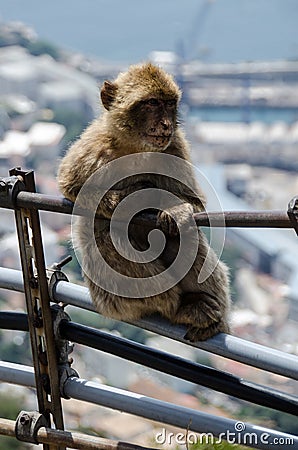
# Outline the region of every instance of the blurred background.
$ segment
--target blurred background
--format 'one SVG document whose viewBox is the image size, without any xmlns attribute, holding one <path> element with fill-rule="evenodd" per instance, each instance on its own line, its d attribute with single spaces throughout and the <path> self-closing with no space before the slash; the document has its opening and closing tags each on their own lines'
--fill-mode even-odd
<svg viewBox="0 0 298 450">
<path fill-rule="evenodd" d="M 215 189 L 224 210 L 286 210 L 288 203 L 298 192 L 298 5 L 296 0 L 155 0 L 146 3 L 135 0 L 96 0 L 74 1 L 0 0 L 0 176 L 7 176 L 10 167 L 34 168 L 39 192 L 59 195 L 55 176 L 59 161 L 70 144 L 100 111 L 98 88 L 104 80 L 114 77 L 132 63 L 149 60 L 162 66 L 174 75 L 183 92 L 180 115 L 191 149 L 193 163 L 203 172 Z M 294 230 L 262 229 L 228 229 L 222 257 L 231 268 L 233 306 L 232 321 L 234 335 L 298 355 L 298 242 Z M 82 376 L 164 399 L 199 408 L 205 411 L 251 421 L 295 433 L 298 429 L 293 417 L 249 404 L 135 365 L 76 345 L 74 366 Z M 217 357 L 99 316 L 69 309 L 73 320 L 103 328 L 250 379 L 295 393 L 297 386 L 291 381 Z M 68 428 L 89 429 L 106 436 L 147 444 L 152 441 L 157 425 L 145 420 L 87 405 L 77 407 L 74 400 L 65 404 Z M 70 242 L 70 217 L 42 212 L 43 238 L 48 266 L 72 252 Z M 20 268 L 17 241 L 12 213 L 3 209 L 0 213 L 0 266 Z M 3 360 L 30 363 L 28 336 L 24 333 L 0 332 L 0 355 Z M 0 391 L 0 417 L 14 417 L 14 411 L 18 411 L 21 396 L 30 409 L 36 397 L 21 388 L 9 387 L 9 409 L 6 384 Z M 24 295 L 0 290 L 1 309 L 24 309 Z M 65 269 L 71 281 L 82 283 L 80 270 L 75 259 Z M 0 449 L 18 448 L 17 444 L 0 437 Z"/>
<path fill-rule="evenodd" d="M 0 1 L 2 21 L 21 21 L 34 29 L 41 39 L 47 40 L 63 48 L 108 61 L 130 63 L 137 62 L 148 57 L 149 53 L 156 50 L 177 51 L 177 47 L 183 41 L 187 58 L 203 58 L 211 62 L 228 62 L 262 60 L 293 59 L 298 56 L 298 47 L 296 26 L 297 22 L 298 6 L 296 0 L 249 0 L 189 0 L 185 3 L 178 0 L 153 0 L 149 3 L 136 0 L 121 1 L 117 0 L 87 0 L 83 2 L 67 0 L 60 2 L 56 0 L 41 3 L 36 0 L 28 0 L 25 5 L 21 0 Z"/>
</svg>

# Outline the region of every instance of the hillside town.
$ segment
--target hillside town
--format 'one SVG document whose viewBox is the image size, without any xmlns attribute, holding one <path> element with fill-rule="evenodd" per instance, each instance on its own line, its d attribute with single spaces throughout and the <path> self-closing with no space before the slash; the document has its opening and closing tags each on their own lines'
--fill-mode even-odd
<svg viewBox="0 0 298 450">
<path fill-rule="evenodd" d="M 297 157 L 298 135 L 298 62 L 289 66 L 281 61 L 278 66 L 270 65 L 259 67 L 255 65 L 221 67 L 188 65 L 183 68 L 187 110 L 183 119 L 185 130 L 191 145 L 192 162 L 202 172 L 214 189 L 224 211 L 286 210 L 289 201 L 298 194 Z M 0 23 L 0 177 L 6 177 L 11 167 L 34 168 L 38 192 L 59 196 L 56 178 L 58 164 L 70 143 L 75 139 L 92 119 L 100 113 L 99 86 L 103 80 L 113 77 L 122 67 L 104 64 L 80 54 L 61 52 L 53 56 L 46 48 L 35 55 L 22 41 L 33 42 L 37 39 L 34 31 L 22 24 Z M 258 229 L 227 229 L 223 257 L 231 268 L 233 306 L 232 317 L 233 334 L 248 340 L 298 355 L 298 241 L 294 230 Z M 83 377 L 194 408 L 222 416 L 239 417 L 245 410 L 245 403 L 209 390 L 110 355 L 77 345 L 74 352 L 74 367 Z M 130 415 L 68 400 L 64 403 L 68 426 L 73 429 L 92 429 L 104 436 L 149 445 L 160 430 L 160 425 L 141 418 L 132 419 Z M 154 334 L 144 332 L 142 339 L 147 345 L 179 355 L 276 388 L 282 385 L 284 392 L 295 393 L 294 382 L 208 353 Z M 41 217 L 46 263 L 48 267 L 70 253 L 69 239 L 71 218 L 67 215 L 42 212 Z M 202 119 L 207 109 L 241 107 L 247 95 L 246 114 L 251 113 L 254 106 L 270 108 L 286 108 L 291 110 L 293 120 L 268 123 L 251 120 L 239 122 L 221 122 Z M 12 211 L 1 209 L 0 232 L 0 267 L 21 269 L 16 233 Z M 0 345 L 9 361 L 9 349 L 26 362 L 30 359 L 25 332 L 7 332 L 1 334 Z M 12 291 L 0 290 L 1 309 L 24 310 L 24 295 Z M 101 323 L 94 313 L 79 314 L 69 307 L 69 314 L 95 326 Z M 71 282 L 82 283 L 80 271 L 74 260 L 65 270 Z M 36 399 L 23 388 L 6 388 L 22 394 L 30 408 Z M 150 57 L 165 58 L 165 66 L 177 75 L 178 69 L 172 60 L 159 53 Z M 105 321 L 105 327 L 117 334 L 119 330 L 114 322 Z M 250 85 L 245 91 L 240 76 L 250 75 Z M 264 425 L 272 424 L 273 419 L 260 416 L 257 420 Z M 238 90 L 232 89 L 231 80 L 238 79 Z M 201 118 L 193 112 L 196 108 L 201 110 Z"/>
</svg>

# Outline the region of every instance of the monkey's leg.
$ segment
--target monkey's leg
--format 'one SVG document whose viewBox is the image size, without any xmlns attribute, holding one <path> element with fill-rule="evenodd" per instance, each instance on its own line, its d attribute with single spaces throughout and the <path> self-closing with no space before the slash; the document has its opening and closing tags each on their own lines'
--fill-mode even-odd
<svg viewBox="0 0 298 450">
<path fill-rule="evenodd" d="M 84 278 L 88 286 L 92 300 L 98 312 L 103 315 L 118 320 L 133 321 L 155 313 L 159 313 L 171 321 L 173 321 L 180 302 L 180 291 L 177 286 L 167 291 L 155 296 L 136 298 L 131 298 L 115 295 L 106 291 L 86 277 Z"/>
<path fill-rule="evenodd" d="M 179 283 L 182 293 L 180 306 L 175 317 L 175 322 L 185 324 L 189 326 L 189 330 L 185 338 L 193 341 L 200 340 L 204 340 L 220 332 L 229 332 L 228 317 L 227 319 L 230 304 L 229 291 L 228 270 L 224 263 L 220 261 L 215 253 L 209 246 L 207 239 L 203 233 L 199 230 L 198 237 L 198 252 L 190 270 Z M 171 264 L 179 248 L 179 241 L 172 238 L 164 253 L 165 263 Z M 205 281 L 199 283 L 198 278 L 202 270 L 204 264 Z M 184 265 L 187 260 L 188 251 L 184 251 L 181 264 Z"/>
<path fill-rule="evenodd" d="M 78 244 L 82 254 L 83 269 L 92 300 L 98 312 L 109 317 L 121 320 L 135 320 L 150 314 L 158 312 L 170 320 L 174 318 L 180 303 L 181 290 L 170 274 L 164 274 L 169 282 L 173 287 L 166 291 L 156 283 L 163 283 L 154 277 L 164 272 L 165 268 L 161 260 L 154 260 L 147 263 L 136 263 L 133 259 L 133 250 L 124 257 L 117 252 L 108 230 L 100 230 L 99 224 L 95 223 L 95 241 L 91 227 L 86 218 L 80 218 L 77 233 Z M 127 297 L 130 285 L 135 282 L 140 283 L 137 298 L 131 298 Z M 142 279 L 148 280 L 152 279 L 146 292 L 143 287 Z M 118 235 L 118 245 L 124 249 L 125 243 L 121 244 L 122 234 Z M 124 277 L 117 278 L 111 275 L 111 270 Z M 150 295 L 151 285 L 154 293 L 158 290 L 160 294 Z M 104 262 L 99 261 L 100 254 Z M 140 245 L 135 244 L 135 249 Z"/>
</svg>

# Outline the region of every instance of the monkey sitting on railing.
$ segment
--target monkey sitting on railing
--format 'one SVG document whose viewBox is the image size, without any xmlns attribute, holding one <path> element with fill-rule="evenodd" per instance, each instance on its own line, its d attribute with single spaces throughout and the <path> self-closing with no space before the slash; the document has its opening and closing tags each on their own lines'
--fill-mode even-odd
<svg viewBox="0 0 298 450">
<path fill-rule="evenodd" d="M 177 109 L 181 94 L 171 76 L 158 67 L 149 63 L 129 67 L 128 71 L 119 75 L 114 82 L 106 81 L 101 89 L 101 99 L 105 110 L 101 116 L 94 120 L 71 147 L 61 163 L 58 176 L 59 187 L 65 197 L 89 208 L 95 208 L 97 213 L 109 220 L 119 210 L 124 214 L 130 209 L 135 215 L 142 210 L 156 211 L 157 215 L 157 227 L 162 230 L 165 242 L 160 238 L 161 231 L 151 235 L 143 228 L 131 222 L 127 228 L 126 240 L 120 225 L 113 226 L 96 218 L 92 221 L 85 217 L 80 217 L 75 234 L 75 243 L 82 255 L 82 268 L 92 298 L 98 312 L 111 318 L 132 321 L 157 312 L 174 323 L 185 324 L 189 327 L 185 338 L 191 341 L 204 340 L 219 332 L 228 332 L 229 291 L 228 270 L 210 247 L 204 233 L 196 228 L 192 213 L 205 210 L 205 198 L 195 179 L 195 175 L 190 162 L 188 145 L 178 124 Z M 134 199 L 124 208 L 118 208 L 130 198 Z M 162 242 L 162 249 L 156 257 L 156 247 Z M 99 193 L 102 189 L 106 190 L 103 196 Z M 135 212 L 135 205 L 140 208 Z M 145 207 L 141 201 L 145 199 Z"/>
</svg>

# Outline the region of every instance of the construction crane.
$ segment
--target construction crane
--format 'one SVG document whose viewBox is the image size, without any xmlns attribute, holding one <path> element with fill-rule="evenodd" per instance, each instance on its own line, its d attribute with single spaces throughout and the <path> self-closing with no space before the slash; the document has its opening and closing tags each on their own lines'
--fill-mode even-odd
<svg viewBox="0 0 298 450">
<path fill-rule="evenodd" d="M 187 98 L 187 90 L 185 84 L 185 79 L 184 75 L 183 66 L 190 61 L 199 57 L 199 42 L 201 34 L 202 34 L 203 26 L 211 7 L 215 0 L 204 0 L 200 6 L 193 21 L 190 31 L 187 38 L 185 39 L 182 38 L 177 41 L 176 46 L 176 56 L 177 60 L 176 65 L 176 78 L 177 82 L 183 93 L 182 103 L 185 107 L 188 103 Z"/>
<path fill-rule="evenodd" d="M 199 48 L 198 44 L 202 33 L 204 23 L 206 19 L 211 7 L 215 0 L 204 0 L 204 1 L 198 10 L 194 19 L 189 33 L 187 39 L 184 40 L 183 38 L 179 39 L 176 45 L 176 54 L 179 59 L 184 62 L 187 62 L 198 57 L 199 51 L 198 53 Z"/>
</svg>

